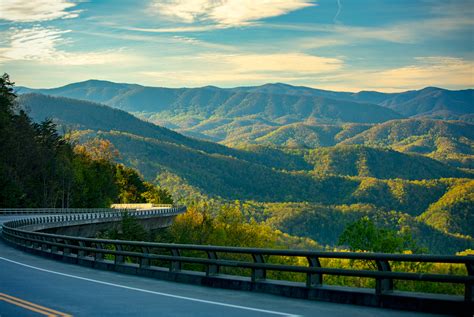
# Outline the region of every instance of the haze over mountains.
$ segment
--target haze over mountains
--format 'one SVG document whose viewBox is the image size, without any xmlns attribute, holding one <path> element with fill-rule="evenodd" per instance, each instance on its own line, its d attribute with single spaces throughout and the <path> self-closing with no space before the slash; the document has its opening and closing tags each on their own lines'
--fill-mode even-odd
<svg viewBox="0 0 474 317">
<path fill-rule="evenodd" d="M 435 88 L 398 94 L 385 94 L 372 92 L 342 93 L 278 84 L 228 89 L 209 87 L 189 89 L 154 88 L 97 81 L 88 81 L 49 90 L 32 90 L 21 88 L 19 102 L 36 122 L 50 117 L 70 132 L 78 143 L 96 137 L 110 140 L 121 153 L 120 161 L 137 168 L 148 180 L 155 180 L 178 196 L 185 192 L 232 200 L 248 200 L 258 204 L 269 223 L 285 232 L 315 239 L 332 245 L 343 226 L 366 214 L 379 223 L 401 230 L 408 227 L 424 245 L 434 252 L 453 252 L 474 246 L 469 218 L 474 208 L 474 184 L 472 171 L 474 164 L 474 126 L 472 122 L 473 90 L 451 91 Z M 153 122 L 164 122 L 175 131 L 139 119 L 124 110 Z M 431 119 L 441 114 L 456 121 Z M 201 139 L 211 139 L 234 147 L 229 147 Z M 417 104 L 413 110 L 409 104 Z"/>
</svg>

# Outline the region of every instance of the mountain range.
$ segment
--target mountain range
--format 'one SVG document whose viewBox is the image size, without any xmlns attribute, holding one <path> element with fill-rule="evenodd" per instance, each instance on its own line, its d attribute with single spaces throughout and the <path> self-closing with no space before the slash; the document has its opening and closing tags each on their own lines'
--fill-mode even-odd
<svg viewBox="0 0 474 317">
<path fill-rule="evenodd" d="M 356 93 L 328 91 L 306 87 L 293 86 L 279 83 L 252 87 L 222 88 L 211 86 L 196 88 L 172 88 L 150 87 L 133 84 L 123 84 L 94 80 L 90 80 L 51 89 L 31 89 L 22 87 L 18 88 L 19 93 L 35 92 L 50 95 L 85 100 L 100 103 L 129 112 L 143 119 L 172 129 L 186 135 L 231 145 L 241 143 L 259 143 L 261 139 L 272 142 L 271 134 L 280 129 L 303 129 L 308 126 L 333 125 L 339 126 L 345 123 L 359 124 L 364 126 L 408 117 L 474 121 L 473 107 L 474 93 L 472 89 L 456 91 L 430 87 L 421 90 L 398 93 L 385 93 L 364 91 Z M 302 141 L 307 137 L 305 131 L 297 141 L 288 140 L 284 142 L 311 147 L 315 144 Z"/>
<path fill-rule="evenodd" d="M 77 84 L 82 88 L 40 92 L 20 88 L 18 102 L 36 122 L 51 118 L 78 143 L 97 137 L 110 140 L 120 153 L 120 161 L 139 170 L 146 178 L 170 189 L 176 198 L 191 187 L 207 197 L 256 202 L 263 204 L 267 221 L 282 231 L 312 238 L 330 245 L 334 244 L 335 234 L 346 224 L 362 215 L 368 215 L 379 222 L 400 230 L 408 228 L 434 252 L 452 252 L 474 247 L 473 233 L 469 221 L 474 205 L 472 173 L 474 129 L 471 122 L 439 120 L 416 115 L 409 118 L 383 106 L 370 103 L 359 103 L 352 93 L 337 93 L 284 85 L 288 91 L 284 93 L 277 89 L 278 85 L 224 89 L 209 87 L 194 89 L 165 89 L 173 102 L 163 113 L 153 111 L 154 115 L 175 114 L 171 119 L 181 118 L 191 126 L 209 126 L 214 119 L 216 129 L 233 136 L 232 147 L 204 140 L 205 133 L 199 132 L 183 134 L 135 117 L 145 112 L 129 111 L 133 104 L 138 108 L 152 107 L 153 101 L 129 96 L 129 105 L 109 107 L 109 102 L 145 87 L 136 85 L 101 83 L 105 87 L 99 88 L 94 80 L 88 82 L 94 88 L 84 89 L 84 83 Z M 299 108 L 294 101 L 329 102 L 331 107 L 310 106 Z M 357 108 L 364 109 L 367 121 L 346 119 L 357 114 Z M 193 121 L 188 114 L 192 112 L 210 115 L 208 119 Z M 213 105 L 203 106 L 210 90 L 215 97 Z M 219 94 L 227 104 L 217 107 Z M 368 93 L 373 100 L 382 97 L 377 93 Z M 103 104 L 90 101 L 100 97 Z M 253 115 L 247 115 L 254 107 L 258 108 Z M 197 138 L 188 136 L 200 133 L 203 137 Z M 185 98 L 186 93 L 195 96 L 189 100 Z M 372 109 L 376 109 L 374 118 L 370 116 Z M 250 99 L 243 103 L 242 94 Z M 69 97 L 53 96 L 69 93 Z M 339 99 L 334 99 L 334 94 L 341 94 Z M 467 111 L 463 119 L 472 114 Z M 292 212 L 285 212 L 292 205 Z"/>
</svg>

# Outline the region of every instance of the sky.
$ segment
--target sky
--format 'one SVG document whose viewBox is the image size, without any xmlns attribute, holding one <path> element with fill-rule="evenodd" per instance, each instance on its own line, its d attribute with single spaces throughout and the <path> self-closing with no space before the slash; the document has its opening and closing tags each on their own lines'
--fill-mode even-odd
<svg viewBox="0 0 474 317">
<path fill-rule="evenodd" d="M 209 85 L 224 87 L 246 86 L 280 82 L 324 89 L 343 91 L 373 90 L 391 92 L 419 89 L 429 86 L 457 89 L 474 88 L 474 0 L 464 0 L 248 0 L 3 0 L 0 9 L 0 72 L 7 72 L 16 84 L 33 88 L 48 88 L 91 79 L 97 79 L 154 86 L 175 87 L 199 87 Z"/>
</svg>

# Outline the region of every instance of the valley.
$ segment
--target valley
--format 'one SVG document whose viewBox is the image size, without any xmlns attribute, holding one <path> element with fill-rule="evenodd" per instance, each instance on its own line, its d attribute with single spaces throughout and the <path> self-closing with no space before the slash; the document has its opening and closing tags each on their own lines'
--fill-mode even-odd
<svg viewBox="0 0 474 317">
<path fill-rule="evenodd" d="M 433 112 L 425 116 L 419 113 L 412 117 L 396 112 L 395 101 L 408 103 L 426 95 L 427 91 L 394 95 L 361 92 L 357 94 L 339 93 L 278 84 L 230 89 L 211 87 L 191 89 L 168 89 L 95 81 L 90 81 L 48 90 L 33 90 L 18 88 L 20 104 L 36 122 L 52 118 L 72 141 L 82 143 L 96 138 L 110 141 L 120 154 L 118 161 L 135 168 L 148 180 L 167 188 L 176 199 L 187 203 L 211 199 L 222 202 L 242 201 L 249 206 L 249 217 L 266 223 L 272 227 L 295 236 L 312 239 L 323 246 L 334 247 L 339 235 L 347 224 L 367 215 L 380 225 L 402 232 L 408 231 L 424 246 L 432 252 L 456 252 L 474 247 L 472 233 L 467 224 L 474 205 L 474 188 L 472 167 L 474 146 L 474 126 L 470 121 L 433 119 Z M 441 100 L 432 100 L 448 112 L 461 114 L 456 119 L 469 118 L 468 107 L 450 107 L 446 95 L 469 104 L 469 92 L 448 92 L 441 93 Z"/>
</svg>

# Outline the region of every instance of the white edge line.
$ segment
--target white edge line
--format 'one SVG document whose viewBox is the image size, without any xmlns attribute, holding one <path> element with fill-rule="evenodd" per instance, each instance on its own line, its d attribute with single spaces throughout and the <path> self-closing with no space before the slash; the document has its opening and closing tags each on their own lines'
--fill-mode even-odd
<svg viewBox="0 0 474 317">
<path fill-rule="evenodd" d="M 290 317 L 300 317 L 300 315 L 291 314 L 280 312 L 249 307 L 218 302 L 177 295 L 176 295 L 148 290 L 107 282 L 97 280 L 63 273 L 58 272 L 37 267 L 22 263 L 2 257 L 0 257 L 0 260 L 2 260 L 26 267 L 45 272 L 86 281 L 120 288 L 132 290 L 140 292 L 153 294 L 163 296 L 180 299 L 209 304 L 240 309 L 271 314 Z"/>
</svg>

